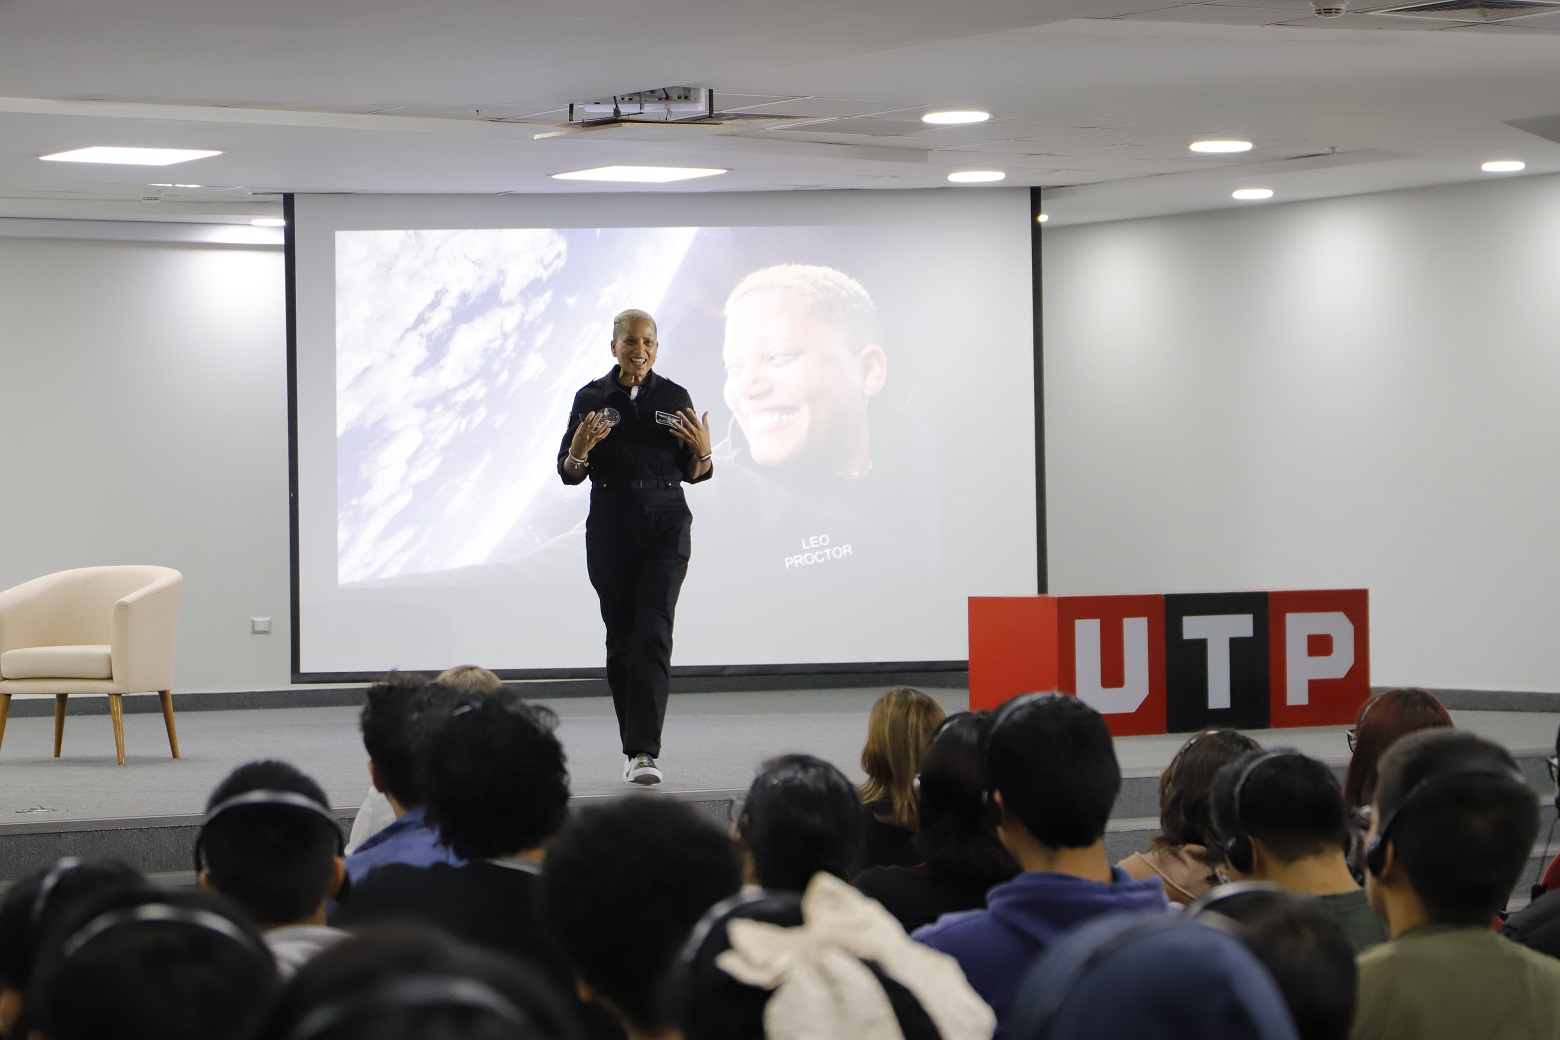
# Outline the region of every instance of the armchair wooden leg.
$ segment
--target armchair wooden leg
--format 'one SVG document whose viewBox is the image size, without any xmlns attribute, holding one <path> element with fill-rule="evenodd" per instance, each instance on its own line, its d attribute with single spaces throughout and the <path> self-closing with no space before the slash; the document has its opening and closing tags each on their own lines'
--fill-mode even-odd
<svg viewBox="0 0 1560 1040">
<path fill-rule="evenodd" d="M 170 690 L 158 691 L 168 738 L 173 758 L 178 759 L 180 755 Z M 0 736 L 3 736 L 3 719 L 0 719 Z"/>
<path fill-rule="evenodd" d="M 59 758 L 62 752 L 63 733 L 67 708 L 68 694 L 58 694 L 54 696 L 56 701 L 54 715 L 55 721 L 54 744 L 54 757 Z"/>
<path fill-rule="evenodd" d="M 125 761 L 122 694 L 109 694 L 109 705 L 113 726 L 118 764 L 123 765 Z"/>
<path fill-rule="evenodd" d="M 12 695 L 8 694 L 0 694 L 0 745 L 3 741 Z"/>
</svg>

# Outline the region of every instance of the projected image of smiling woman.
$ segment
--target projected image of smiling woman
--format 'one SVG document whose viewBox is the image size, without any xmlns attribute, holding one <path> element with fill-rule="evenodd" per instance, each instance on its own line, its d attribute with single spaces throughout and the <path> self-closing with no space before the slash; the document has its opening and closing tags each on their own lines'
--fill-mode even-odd
<svg viewBox="0 0 1560 1040">
<path fill-rule="evenodd" d="M 872 466 L 868 419 L 869 401 L 881 391 L 886 379 L 886 362 L 876 309 L 861 283 L 832 267 L 787 264 L 760 269 L 744 278 L 728 296 L 723 354 L 726 371 L 724 396 L 746 440 L 753 462 L 761 466 L 790 467 L 852 477 L 864 476 Z"/>
</svg>

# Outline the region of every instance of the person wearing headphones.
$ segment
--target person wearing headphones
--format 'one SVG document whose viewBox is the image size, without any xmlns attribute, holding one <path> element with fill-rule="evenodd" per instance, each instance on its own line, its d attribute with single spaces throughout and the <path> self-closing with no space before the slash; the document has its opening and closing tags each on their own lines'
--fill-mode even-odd
<svg viewBox="0 0 1560 1040">
<path fill-rule="evenodd" d="M 1290 748 L 1269 752 L 1253 752 L 1222 768 L 1212 780 L 1210 804 L 1214 841 L 1223 862 L 1223 874 L 1236 881 L 1269 881 L 1295 894 L 1311 898 L 1340 925 L 1359 953 L 1388 939 L 1386 927 L 1372 909 L 1365 894 L 1350 872 L 1346 855 L 1353 841 L 1338 779 L 1325 764 Z"/>
<path fill-rule="evenodd" d="M 1170 907 L 1158 877 L 1137 881 L 1109 863 L 1104 846 L 1105 828 L 1122 782 L 1111 734 L 1102 716 L 1075 696 L 1033 693 L 1008 702 L 996 714 L 987 743 L 986 812 L 1000 840 L 1023 870 L 1016 877 L 989 890 L 986 908 L 950 914 L 914 932 L 914 939 L 956 958 L 974 988 L 1002 1020 L 1027 967 L 1063 933 L 1099 916 L 1130 911 L 1168 913 Z"/>
<path fill-rule="evenodd" d="M 219 893 L 234 902 L 257 923 L 284 979 L 319 952 L 346 938 L 348 933 L 326 925 L 327 902 L 340 896 L 348 876 L 342 856 L 343 838 L 324 791 L 313 779 L 284 761 L 256 761 L 238 767 L 213 790 L 196 844 L 197 881 L 201 888 Z"/>
<path fill-rule="evenodd" d="M 1467 1040 L 1513 1040 L 1560 1036 L 1560 962 L 1502 937 L 1490 928 L 1490 920 L 1503 908 L 1531 853 L 1538 827 L 1537 799 L 1506 749 L 1470 733 L 1436 729 L 1409 734 L 1393 745 L 1381 760 L 1366 854 L 1366 889 L 1373 908 L 1387 923 L 1392 939 L 1359 956 L 1359 996 L 1352 1040 Z"/>
</svg>

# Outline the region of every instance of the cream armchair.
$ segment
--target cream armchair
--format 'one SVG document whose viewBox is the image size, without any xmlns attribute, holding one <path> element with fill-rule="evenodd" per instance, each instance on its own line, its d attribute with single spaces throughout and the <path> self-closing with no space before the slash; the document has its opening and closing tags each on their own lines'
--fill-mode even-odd
<svg viewBox="0 0 1560 1040">
<path fill-rule="evenodd" d="M 51 574 L 0 592 L 0 742 L 13 695 L 55 695 L 55 758 L 61 754 L 67 699 L 70 694 L 107 694 L 119 765 L 125 762 L 122 697 L 127 693 L 158 691 L 173 758 L 179 757 L 171 694 L 182 575 L 175 569 L 147 565 L 84 567 Z"/>
</svg>

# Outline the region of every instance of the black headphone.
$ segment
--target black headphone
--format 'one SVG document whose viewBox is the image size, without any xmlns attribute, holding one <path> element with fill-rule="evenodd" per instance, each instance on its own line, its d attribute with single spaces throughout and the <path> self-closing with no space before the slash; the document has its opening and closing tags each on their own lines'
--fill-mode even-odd
<svg viewBox="0 0 1560 1040">
<path fill-rule="evenodd" d="M 265 942 L 226 917 L 208 910 L 160 903 L 147 903 L 137 906 L 105 912 L 90 920 L 60 946 L 61 960 L 70 958 L 101 935 L 117 928 L 144 923 L 169 923 L 183 925 L 223 936 L 259 954 L 268 962 L 274 963 L 274 956 Z"/>
<path fill-rule="evenodd" d="M 1410 804 L 1428 789 L 1450 778 L 1474 775 L 1502 777 L 1526 788 L 1526 779 L 1520 772 L 1509 765 L 1487 759 L 1481 760 L 1465 760 L 1436 770 L 1412 785 L 1394 808 L 1381 822 L 1365 850 L 1365 865 L 1371 876 L 1379 876 L 1385 867 L 1386 841 L 1391 828 Z"/>
<path fill-rule="evenodd" d="M 1224 883 L 1209 890 L 1189 904 L 1184 912 L 1186 917 L 1201 917 L 1208 914 L 1217 915 L 1220 923 L 1230 920 L 1220 908 L 1224 903 L 1253 895 L 1262 894 L 1289 898 L 1293 895 L 1288 890 L 1273 882 L 1251 880 Z"/>
<path fill-rule="evenodd" d="M 211 807 L 205 814 L 194 848 L 194 860 L 197 877 L 204 871 L 203 843 L 206 830 L 219 816 L 231 810 L 252 807 L 276 807 L 303 810 L 313 814 L 328 824 L 336 842 L 336 855 L 345 855 L 345 839 L 335 817 L 328 808 L 306 795 L 293 791 L 269 789 L 255 789 L 238 794 Z"/>
<path fill-rule="evenodd" d="M 31 904 L 29 919 L 29 928 L 36 929 L 44 916 L 54 892 L 65 876 L 81 866 L 81 861 L 75 857 L 67 856 L 58 860 L 43 878 Z"/>
<path fill-rule="evenodd" d="M 1229 865 L 1242 873 L 1248 873 L 1254 866 L 1254 851 L 1242 817 L 1242 808 L 1245 789 L 1253 775 L 1266 763 L 1284 757 L 1294 757 L 1302 755 L 1297 750 L 1285 748 L 1265 752 L 1252 759 L 1242 770 L 1235 783 L 1232 796 L 1231 833 L 1222 843 L 1224 858 Z"/>
<path fill-rule="evenodd" d="M 287 1035 L 287 1040 L 311 1040 L 328 1034 L 341 1026 L 373 1016 L 403 1011 L 442 1008 L 482 1011 L 501 1019 L 523 1032 L 534 1028 L 534 1021 L 515 1002 L 488 984 L 473 978 L 424 974 L 414 974 L 394 977 L 369 990 L 319 1007 L 303 1017 Z"/>
<path fill-rule="evenodd" d="M 1013 717 L 1030 706 L 1051 701 L 1069 695 L 1050 692 L 1032 692 L 1015 697 L 1003 703 L 995 712 L 986 740 L 987 747 L 994 741 L 1004 725 L 1010 722 Z M 1002 810 L 995 799 L 996 789 L 990 785 L 988 775 L 988 786 L 982 794 L 982 808 L 987 828 L 995 831 L 1002 821 Z"/>
</svg>

